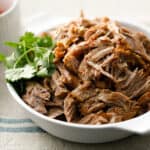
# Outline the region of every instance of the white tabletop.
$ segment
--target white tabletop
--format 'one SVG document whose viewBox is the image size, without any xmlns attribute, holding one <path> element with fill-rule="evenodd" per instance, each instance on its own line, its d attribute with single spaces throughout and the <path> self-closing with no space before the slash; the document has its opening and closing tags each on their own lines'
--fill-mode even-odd
<svg viewBox="0 0 150 150">
<path fill-rule="evenodd" d="M 144 21 L 148 21 L 150 14 L 150 1 L 148 0 L 20 0 L 21 2 L 21 10 L 23 18 L 27 18 L 35 15 L 39 15 L 41 13 L 48 12 L 52 16 L 71 16 L 78 17 L 79 15 L 80 10 L 83 9 L 86 15 L 89 16 L 111 16 L 124 17 L 136 19 Z"/>
</svg>

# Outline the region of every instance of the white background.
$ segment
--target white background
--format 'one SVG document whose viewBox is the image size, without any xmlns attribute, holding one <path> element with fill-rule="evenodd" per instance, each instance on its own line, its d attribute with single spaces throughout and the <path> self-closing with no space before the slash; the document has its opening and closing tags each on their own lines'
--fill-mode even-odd
<svg viewBox="0 0 150 150">
<path fill-rule="evenodd" d="M 116 16 L 126 17 L 140 20 L 149 21 L 150 19 L 150 0 L 20 0 L 21 4 L 21 10 L 23 18 L 27 18 L 36 15 L 46 12 L 49 12 L 50 16 L 72 16 L 76 17 L 79 15 L 80 9 L 84 10 L 86 15 L 89 16 Z"/>
</svg>

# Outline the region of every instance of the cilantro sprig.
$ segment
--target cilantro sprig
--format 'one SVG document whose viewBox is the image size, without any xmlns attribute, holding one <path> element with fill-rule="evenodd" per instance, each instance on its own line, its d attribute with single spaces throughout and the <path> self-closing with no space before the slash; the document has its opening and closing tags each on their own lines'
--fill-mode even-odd
<svg viewBox="0 0 150 150">
<path fill-rule="evenodd" d="M 11 55 L 7 57 L 5 55 L 1 54 L 0 55 L 0 61 L 4 63 L 6 67 L 5 74 L 6 79 L 10 82 L 14 82 L 19 80 L 22 79 L 30 79 L 34 77 L 42 77 L 51 76 L 55 69 L 55 66 L 53 62 L 54 56 L 52 50 L 54 46 L 54 43 L 50 36 L 46 35 L 42 37 L 36 36 L 32 33 L 31 32 L 27 32 L 22 36 L 21 36 L 18 42 L 6 42 L 5 44 L 13 49 L 13 51 Z"/>
</svg>

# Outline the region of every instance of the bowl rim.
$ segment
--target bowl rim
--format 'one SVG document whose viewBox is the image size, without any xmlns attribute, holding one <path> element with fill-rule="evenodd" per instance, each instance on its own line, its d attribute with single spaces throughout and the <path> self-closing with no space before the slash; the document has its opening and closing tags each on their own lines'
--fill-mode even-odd
<svg viewBox="0 0 150 150">
<path fill-rule="evenodd" d="M 14 88 L 10 83 L 6 81 L 6 84 L 9 91 L 13 97 L 17 102 L 20 105 L 27 111 L 39 118 L 45 121 L 52 122 L 50 123 L 58 124 L 63 126 L 70 127 L 86 129 L 95 129 L 110 128 L 114 128 L 122 126 L 126 124 L 128 124 L 133 123 L 133 122 L 142 120 L 146 117 L 148 116 L 150 119 L 150 111 L 143 114 L 134 118 L 124 121 L 115 123 L 105 124 L 96 125 L 82 124 L 73 123 L 71 122 L 67 122 L 63 121 L 48 117 L 49 116 L 44 116 L 44 115 L 36 111 L 24 102 L 23 100 L 18 94 Z M 148 36 L 150 37 L 150 28 L 149 28 L 142 24 L 138 23 L 134 21 L 129 21 L 124 19 L 120 19 L 112 17 L 109 18 L 115 20 L 124 25 L 133 28 L 138 29 L 138 30 L 143 32 Z M 69 20 L 71 19 L 73 18 L 69 18 Z"/>
<path fill-rule="evenodd" d="M 12 4 L 11 4 L 10 8 L 9 8 L 1 14 L 0 15 L 0 19 L 6 16 L 12 12 L 17 6 L 19 2 L 19 0 L 13 0 Z"/>
</svg>

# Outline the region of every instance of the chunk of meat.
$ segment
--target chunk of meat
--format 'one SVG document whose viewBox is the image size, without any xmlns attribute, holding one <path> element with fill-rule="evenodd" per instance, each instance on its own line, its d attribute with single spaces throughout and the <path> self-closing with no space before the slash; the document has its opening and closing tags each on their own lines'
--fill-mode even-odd
<svg viewBox="0 0 150 150">
<path fill-rule="evenodd" d="M 78 69 L 80 77 L 83 80 L 91 80 L 91 79 L 93 80 L 99 78 L 102 72 L 102 69 L 97 69 L 97 67 L 95 68 L 94 66 L 94 69 L 92 64 L 91 64 L 92 62 L 96 62 L 100 60 L 106 56 L 107 55 L 111 53 L 113 49 L 113 47 L 104 48 L 100 47 L 101 48 L 97 48 L 93 50 L 92 50 L 86 55 L 85 56 L 81 63 L 79 67 L 79 71 Z M 110 58 L 113 59 L 113 58 L 114 57 Z M 90 60 L 91 63 L 89 63 Z"/>
<path fill-rule="evenodd" d="M 108 105 L 112 106 L 113 105 L 121 107 L 125 109 L 126 110 L 130 109 L 129 108 L 132 103 L 132 102 L 128 97 L 123 94 L 119 92 L 113 92 L 109 90 L 105 89 L 103 91 L 102 89 L 98 95 L 98 99 L 103 102 L 107 104 Z"/>
<path fill-rule="evenodd" d="M 74 74 L 77 74 L 77 71 L 80 63 L 78 59 L 74 56 L 73 55 L 69 55 L 63 59 L 64 64 L 68 70 L 72 71 Z"/>
<path fill-rule="evenodd" d="M 121 29 L 122 34 L 124 34 L 126 38 L 125 41 L 128 45 L 128 47 L 132 50 L 134 50 L 134 52 L 140 55 L 148 61 L 150 61 L 150 57 L 148 52 L 144 47 L 144 43 L 142 42 L 146 39 L 148 39 L 144 36 L 143 35 L 143 34 L 139 32 L 138 33 L 136 32 L 132 33 L 134 32 L 131 32 L 128 30 L 124 28 Z"/>
<path fill-rule="evenodd" d="M 71 92 L 71 95 L 78 101 L 83 102 L 87 99 L 89 99 L 89 98 L 94 96 L 98 94 L 99 90 L 99 89 L 92 88 L 91 83 L 90 82 L 86 82 L 80 85 L 75 89 Z"/>
<path fill-rule="evenodd" d="M 115 47 L 108 47 L 97 51 L 95 51 L 95 54 L 91 54 L 89 53 L 87 57 L 89 57 L 89 60 L 95 62 L 99 61 L 100 60 L 106 56 L 112 53 L 112 52 L 114 48 Z"/>
<path fill-rule="evenodd" d="M 43 87 L 49 90 L 50 92 L 51 90 L 51 85 L 50 84 L 51 78 L 47 77 L 48 78 L 44 78 L 42 84 L 43 82 Z"/>
<path fill-rule="evenodd" d="M 101 74 L 105 76 L 106 77 L 107 77 L 116 83 L 117 81 L 117 80 L 113 75 L 106 71 L 102 68 L 102 64 L 97 64 L 90 61 L 86 62 L 88 63 L 88 65 L 92 67 L 96 70 L 98 70 L 96 71 L 100 73 L 98 74 Z M 112 57 L 114 57 L 112 54 L 111 56 L 108 56 L 110 57 L 106 60 L 107 62 L 113 60 L 111 59 L 115 59 Z"/>
<path fill-rule="evenodd" d="M 96 114 L 92 113 L 90 114 L 89 114 L 85 116 L 78 121 L 77 122 L 77 123 L 84 124 L 94 124 L 92 125 L 100 124 L 104 124 L 108 123 L 107 117 L 106 119 L 103 115 L 99 114 Z"/>
<path fill-rule="evenodd" d="M 120 87 L 122 86 L 118 86 L 117 90 L 118 89 L 118 91 L 119 91 L 123 93 L 131 98 L 134 98 L 139 96 L 146 92 L 150 89 L 150 77 L 145 74 L 143 70 L 138 70 L 140 71 L 135 71 L 133 75 L 132 73 L 127 83 L 124 88 L 120 89 L 118 88 Z"/>
<path fill-rule="evenodd" d="M 26 93 L 22 96 L 23 100 L 37 111 L 44 114 L 47 114 L 46 104 L 47 106 L 47 104 L 50 100 L 50 96 L 51 96 L 49 91 L 43 87 L 43 86 L 38 83 L 34 82 L 27 82 L 26 89 Z"/>
<path fill-rule="evenodd" d="M 55 61 L 57 61 L 65 56 L 65 54 L 67 51 L 67 50 L 62 42 L 57 42 L 57 45 L 55 49 L 54 48 L 55 57 Z"/>
<path fill-rule="evenodd" d="M 85 41 L 90 40 L 95 40 L 99 37 L 105 34 L 105 32 L 106 34 L 108 30 L 107 29 L 105 25 L 97 24 L 99 25 L 92 26 L 88 29 L 87 30 L 84 35 L 84 39 Z"/>
<path fill-rule="evenodd" d="M 103 110 L 103 109 L 106 105 L 102 102 L 100 102 L 97 98 L 97 96 L 90 98 L 84 102 L 80 103 L 79 106 L 79 110 L 82 115 L 87 115 L 91 113 L 99 112 L 99 111 Z"/>
<path fill-rule="evenodd" d="M 74 98 L 70 95 L 67 95 L 67 96 L 64 101 L 64 112 L 66 119 L 68 122 L 72 122 L 76 120 L 77 116 L 77 115 L 76 100 L 75 102 Z"/>
<path fill-rule="evenodd" d="M 51 87 L 54 92 L 54 94 L 55 96 L 64 97 L 67 95 L 68 91 L 64 84 L 63 83 L 63 79 L 61 75 L 60 75 L 58 71 L 55 71 L 52 76 L 51 79 L 52 77 L 51 81 L 50 86 L 51 84 Z"/>
<path fill-rule="evenodd" d="M 97 80 L 92 83 L 96 86 L 96 88 L 102 89 L 106 89 L 111 87 L 110 83 L 107 81 L 104 80 L 106 79 L 100 79 L 102 80 Z"/>
<path fill-rule="evenodd" d="M 129 108 L 128 110 L 123 109 L 122 107 L 117 107 L 119 106 L 111 107 L 107 112 L 108 117 L 109 115 L 109 119 L 110 123 L 113 123 L 123 121 L 128 120 L 136 116 L 136 114 L 137 116 L 140 109 L 140 107 L 136 104 L 132 104 Z"/>
<path fill-rule="evenodd" d="M 98 70 L 92 68 L 92 67 L 87 64 L 87 61 L 85 57 L 80 64 L 79 67 L 78 72 L 80 73 L 78 73 L 81 80 L 85 81 L 92 80 L 93 80 L 100 77 L 101 73 L 100 75 L 100 71 L 96 71 Z"/>
<path fill-rule="evenodd" d="M 70 47 L 70 49 L 68 49 L 68 53 L 65 55 L 64 60 L 64 62 L 66 58 L 67 60 L 67 57 L 71 55 L 77 57 L 77 58 L 82 55 L 88 52 L 89 48 L 89 46 L 90 42 L 88 41 L 85 41 L 81 42 L 78 44 L 77 45 L 75 44 Z"/>
<path fill-rule="evenodd" d="M 63 108 L 64 106 L 64 98 L 56 97 L 56 96 L 50 101 L 48 102 L 50 103 L 47 103 L 48 106 L 53 107 L 59 107 Z"/>
<path fill-rule="evenodd" d="M 150 103 L 150 91 L 149 91 L 145 93 L 138 99 L 139 106 L 140 105 L 145 106 L 148 106 Z"/>
<path fill-rule="evenodd" d="M 48 112 L 48 117 L 53 118 L 55 118 L 63 114 L 64 112 L 62 108 L 56 107 L 52 107 L 54 108 L 50 108 L 50 110 Z"/>
<path fill-rule="evenodd" d="M 64 80 L 63 79 L 64 84 L 66 84 L 70 87 L 74 88 L 78 86 L 80 82 L 81 81 L 77 78 L 78 77 L 72 74 L 72 73 L 68 71 L 62 63 L 59 63 L 57 66 L 59 70 L 61 73 L 62 76 L 63 74 Z"/>
</svg>

